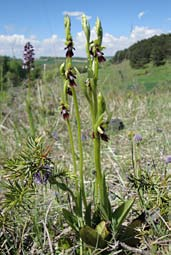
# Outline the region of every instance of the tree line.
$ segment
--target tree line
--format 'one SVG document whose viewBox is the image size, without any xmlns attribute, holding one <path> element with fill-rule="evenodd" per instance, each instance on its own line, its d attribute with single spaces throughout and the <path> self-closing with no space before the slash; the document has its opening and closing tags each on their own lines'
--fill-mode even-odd
<svg viewBox="0 0 171 255">
<path fill-rule="evenodd" d="M 128 48 L 123 50 L 117 51 L 113 58 L 111 60 L 112 63 L 120 63 L 124 60 L 129 60 L 130 62 L 131 67 L 136 68 L 140 68 L 144 67 L 148 63 L 152 62 L 154 66 L 159 66 L 165 64 L 165 62 L 169 59 L 171 59 L 171 35 L 170 33 L 168 34 L 162 34 L 158 36 L 156 35 L 148 39 L 146 39 L 139 41 Z"/>
<path fill-rule="evenodd" d="M 11 86 L 15 87 L 20 86 L 25 79 L 27 79 L 27 70 L 24 70 L 22 66 L 22 60 L 20 59 L 13 58 L 6 56 L 0 56 L 0 90 L 4 90 Z M 33 79 L 33 80 L 40 77 L 41 73 L 41 69 L 39 65 L 35 65 L 35 67 L 33 71 L 31 73 L 31 79 Z"/>
</svg>

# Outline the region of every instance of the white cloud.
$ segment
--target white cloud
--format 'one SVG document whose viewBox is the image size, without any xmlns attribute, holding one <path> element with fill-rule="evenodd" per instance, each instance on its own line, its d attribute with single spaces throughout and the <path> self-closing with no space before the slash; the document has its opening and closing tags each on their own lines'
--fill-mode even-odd
<svg viewBox="0 0 171 255">
<path fill-rule="evenodd" d="M 133 30 L 131 32 L 130 37 L 134 39 L 134 41 L 139 41 L 137 40 L 145 39 L 151 37 L 155 35 L 158 35 L 162 33 L 162 30 L 160 29 L 152 29 L 152 28 L 135 26 Z"/>
<path fill-rule="evenodd" d="M 103 41 L 103 45 L 106 47 L 105 54 L 106 55 L 110 56 L 115 54 L 116 51 L 121 50 L 127 48 L 138 41 L 152 37 L 152 36 L 161 34 L 163 32 L 159 29 L 152 29 L 147 27 L 143 27 L 135 26 L 132 30 L 130 34 L 128 36 L 124 36 L 116 37 L 108 33 L 104 34 Z"/>
<path fill-rule="evenodd" d="M 0 55 L 6 55 L 19 57 L 21 58 L 23 54 L 23 49 L 26 42 L 30 41 L 35 49 L 36 57 L 43 56 L 65 56 L 65 39 L 58 36 L 58 35 L 54 34 L 50 37 L 42 40 L 38 40 L 35 36 L 26 37 L 23 35 L 12 34 L 14 35 L 0 35 Z M 128 36 L 121 36 L 117 37 L 109 33 L 104 33 L 103 40 L 103 44 L 106 48 L 104 52 L 106 56 L 113 56 L 116 51 L 124 49 L 128 47 L 137 41 L 161 34 L 163 32 L 159 29 L 151 29 L 153 28 L 135 26 L 132 30 Z M 85 56 L 85 36 L 82 30 L 81 32 L 78 32 L 75 38 L 73 38 L 74 42 L 74 46 L 76 49 L 75 56 Z M 96 38 L 95 29 L 94 27 L 91 32 L 91 40 Z"/>
<path fill-rule="evenodd" d="M 146 14 L 144 13 L 146 12 L 142 11 L 138 13 L 138 18 L 140 19 Z"/>
<path fill-rule="evenodd" d="M 82 15 L 84 14 L 85 16 L 85 13 L 81 11 L 65 11 L 64 10 L 63 15 L 67 15 L 71 17 L 76 17 L 76 19 L 81 20 Z M 87 19 L 88 20 L 92 18 L 91 16 L 86 15 Z"/>
</svg>

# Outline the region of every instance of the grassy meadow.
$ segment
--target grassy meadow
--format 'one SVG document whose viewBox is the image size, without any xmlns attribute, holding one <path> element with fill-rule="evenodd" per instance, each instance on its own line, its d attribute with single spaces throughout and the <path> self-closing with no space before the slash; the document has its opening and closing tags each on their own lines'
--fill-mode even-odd
<svg viewBox="0 0 171 255">
<path fill-rule="evenodd" d="M 99 84 L 108 104 L 108 109 L 112 114 L 112 119 L 119 118 L 124 124 L 124 128 L 120 130 L 111 124 L 107 130 L 110 140 L 102 145 L 102 166 L 106 175 L 109 191 L 109 195 L 113 208 L 124 199 L 135 196 L 136 200 L 126 222 L 128 224 L 145 210 L 149 213 L 150 228 L 145 229 L 146 221 L 138 230 L 138 235 L 140 239 L 140 248 L 134 248 L 131 252 L 129 248 L 120 247 L 115 250 L 114 242 L 110 245 L 111 254 L 147 254 L 143 250 L 147 247 L 149 254 L 169 254 L 169 241 L 171 237 L 169 233 L 169 220 L 168 187 L 169 183 L 165 177 L 166 172 L 170 170 L 169 164 L 165 164 L 165 157 L 171 153 L 171 135 L 170 131 L 171 121 L 170 115 L 171 109 L 171 81 L 170 64 L 160 67 L 148 66 L 144 69 L 135 70 L 131 69 L 128 62 L 113 66 L 109 61 L 101 65 L 99 77 Z M 62 208 L 68 208 L 68 202 L 67 192 L 61 191 L 57 186 L 52 190 L 48 184 L 36 186 L 36 195 L 30 195 L 32 207 L 30 210 L 17 206 L 8 210 L 7 216 L 2 215 L 0 240 L 1 254 L 79 254 L 77 250 L 79 244 L 71 230 L 63 219 Z M 36 129 L 36 137 L 42 136 L 44 149 L 50 148 L 50 157 L 53 162 L 57 174 L 64 170 L 72 171 L 72 163 L 69 150 L 69 143 L 66 126 L 59 110 L 60 98 L 62 87 L 62 81 L 59 75 L 59 66 L 54 64 L 52 69 L 45 70 L 41 78 L 33 83 L 31 89 L 31 106 L 33 110 L 33 118 Z M 21 87 L 11 88 L 0 93 L 0 142 L 1 190 L 1 200 L 4 201 L 4 193 L 7 188 L 2 184 L 6 177 L 4 166 L 9 159 L 17 157 L 25 147 L 27 138 L 30 134 L 25 102 L 26 92 L 26 84 Z M 87 192 L 93 189 L 91 180 L 94 174 L 92 150 L 92 138 L 88 106 L 78 82 L 76 89 L 81 107 L 82 131 L 84 138 L 83 142 L 86 179 L 85 181 Z M 131 178 L 133 169 L 132 164 L 132 155 L 131 142 L 129 137 L 131 132 L 142 135 L 142 140 L 136 149 L 137 162 L 142 172 L 142 187 L 144 184 L 144 208 L 140 205 L 134 182 Z M 85 250 L 82 254 L 100 254 L 99 251 Z M 76 123 L 73 119 L 71 127 L 76 128 Z M 73 176 L 68 176 L 66 180 L 71 179 L 71 188 Z M 81 76 L 85 76 L 84 72 Z"/>
<path fill-rule="evenodd" d="M 171 63 L 156 67 L 150 64 L 141 69 L 131 69 L 128 60 L 114 66 L 109 60 L 98 64 L 98 53 L 103 61 L 103 55 L 93 42 L 92 50 L 97 50 L 92 59 L 72 58 L 72 53 L 66 60 L 62 58 L 41 58 L 36 62 L 41 68 L 41 78 L 29 81 L 29 77 L 21 86 L 10 87 L 0 92 L 0 222 L 0 254 L 5 255 L 39 255 L 76 254 L 74 255 L 120 254 L 169 255 L 171 250 L 170 217 L 170 209 L 169 205 L 170 193 L 171 134 L 170 130 L 171 124 Z M 73 49 L 69 40 L 68 51 Z M 60 65 L 66 61 L 65 67 Z M 77 173 L 77 165 L 80 170 Z M 82 183 L 82 173 L 84 178 Z"/>
</svg>

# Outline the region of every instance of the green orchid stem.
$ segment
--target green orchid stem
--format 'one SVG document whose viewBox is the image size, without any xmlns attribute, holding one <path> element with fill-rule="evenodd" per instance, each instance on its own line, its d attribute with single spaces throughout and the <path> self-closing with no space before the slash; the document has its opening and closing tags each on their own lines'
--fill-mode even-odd
<svg viewBox="0 0 171 255">
<path fill-rule="evenodd" d="M 76 183 L 76 190 L 78 190 L 78 186 L 77 171 L 76 160 L 76 156 L 75 151 L 73 138 L 72 131 L 70 123 L 70 122 L 67 118 L 67 124 L 69 136 L 71 149 L 72 159 L 73 161 L 74 173 L 76 180 L 75 185 Z"/>
<path fill-rule="evenodd" d="M 95 120 L 97 116 L 97 92 L 96 85 L 93 90 L 93 98 L 94 104 L 93 108 Z"/>
<path fill-rule="evenodd" d="M 98 204 L 103 201 L 103 183 L 102 183 L 103 181 L 101 167 L 101 163 L 100 146 L 100 137 L 96 136 L 98 135 L 96 133 L 94 140 L 94 157 L 96 173 L 95 190 L 95 198 L 96 204 Z"/>
<path fill-rule="evenodd" d="M 77 98 L 75 90 L 76 89 L 72 87 L 72 92 L 74 104 L 76 117 L 77 123 L 78 142 L 79 154 L 80 159 L 79 157 L 79 163 L 80 179 L 80 187 L 83 198 L 83 200 L 85 208 L 87 207 L 87 203 L 85 193 L 84 181 L 83 170 L 83 150 L 82 146 L 81 131 L 81 123 L 79 110 Z"/>
<path fill-rule="evenodd" d="M 33 116 L 32 112 L 31 103 L 31 85 L 30 72 L 28 72 L 28 88 L 26 100 L 26 112 L 27 110 L 29 124 L 32 137 L 35 137 L 35 128 Z"/>
</svg>

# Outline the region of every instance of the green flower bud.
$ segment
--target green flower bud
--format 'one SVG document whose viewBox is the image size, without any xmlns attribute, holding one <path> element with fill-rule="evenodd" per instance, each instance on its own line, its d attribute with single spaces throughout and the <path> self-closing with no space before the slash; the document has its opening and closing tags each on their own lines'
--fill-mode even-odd
<svg viewBox="0 0 171 255">
<path fill-rule="evenodd" d="M 65 16 L 64 21 L 65 30 L 66 36 L 66 40 L 69 41 L 72 39 L 71 36 L 70 30 L 71 28 L 70 17 L 69 16 Z"/>
<path fill-rule="evenodd" d="M 98 117 L 100 117 L 106 110 L 106 105 L 105 100 L 102 94 L 100 93 L 102 92 L 99 92 L 97 100 L 98 100 Z"/>
<path fill-rule="evenodd" d="M 60 74 L 63 76 L 65 76 L 65 63 L 62 63 L 60 67 Z"/>
<path fill-rule="evenodd" d="M 103 30 L 101 24 L 101 22 L 98 17 L 96 21 L 96 25 L 95 28 L 96 26 L 96 31 L 98 39 L 99 46 L 101 46 L 102 42 L 103 34 Z"/>
<path fill-rule="evenodd" d="M 98 58 L 94 58 L 92 64 L 92 68 L 94 79 L 96 79 L 97 81 L 98 77 L 99 65 Z"/>
<path fill-rule="evenodd" d="M 82 17 L 82 28 L 85 34 L 87 42 L 91 41 L 90 40 L 90 26 L 87 21 L 86 15 L 83 14 Z"/>
</svg>

